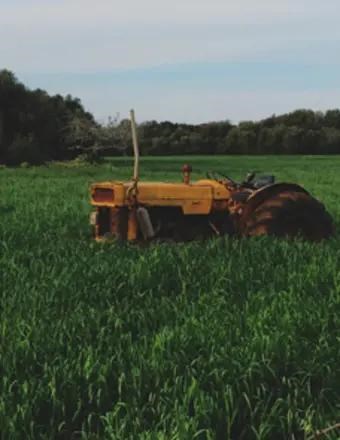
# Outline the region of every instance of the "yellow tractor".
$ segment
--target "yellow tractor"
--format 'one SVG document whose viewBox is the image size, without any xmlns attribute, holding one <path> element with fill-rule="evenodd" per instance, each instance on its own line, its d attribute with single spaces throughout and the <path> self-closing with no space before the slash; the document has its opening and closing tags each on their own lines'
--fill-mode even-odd
<svg viewBox="0 0 340 440">
<path fill-rule="evenodd" d="M 183 165 L 183 179 L 182 183 L 144 182 L 139 181 L 139 154 L 134 113 L 130 111 L 135 162 L 133 179 L 129 182 L 113 181 L 102 182 L 91 185 L 91 203 L 94 209 L 91 215 L 91 222 L 96 240 L 105 240 L 109 238 L 115 238 L 119 240 L 137 241 L 164 240 L 188 241 L 216 236 L 230 235 L 243 236 L 274 235 L 282 237 L 293 237 L 298 236 L 313 241 L 319 241 L 330 237 L 335 230 L 331 217 L 322 203 L 315 199 L 302 187 L 293 183 L 275 183 L 274 176 L 265 176 L 258 178 L 252 172 L 243 182 L 238 183 L 227 176 L 216 173 L 208 173 L 207 178 L 194 182 L 190 181 L 191 166 Z"/>
</svg>

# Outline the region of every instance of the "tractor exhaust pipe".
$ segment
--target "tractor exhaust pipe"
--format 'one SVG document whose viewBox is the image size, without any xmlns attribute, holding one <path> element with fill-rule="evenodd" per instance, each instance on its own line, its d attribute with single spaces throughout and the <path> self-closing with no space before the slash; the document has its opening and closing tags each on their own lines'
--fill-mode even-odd
<svg viewBox="0 0 340 440">
<path fill-rule="evenodd" d="M 132 135 L 133 146 L 134 156 L 134 165 L 133 180 L 135 184 L 135 188 L 137 185 L 137 183 L 139 179 L 139 149 L 138 142 L 136 125 L 135 118 L 135 114 L 133 109 L 131 109 L 130 112 L 130 116 Z"/>
</svg>

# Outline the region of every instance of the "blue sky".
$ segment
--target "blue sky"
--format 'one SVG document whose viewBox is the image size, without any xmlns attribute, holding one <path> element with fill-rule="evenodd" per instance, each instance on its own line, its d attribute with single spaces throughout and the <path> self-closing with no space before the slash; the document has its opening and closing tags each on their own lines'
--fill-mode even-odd
<svg viewBox="0 0 340 440">
<path fill-rule="evenodd" d="M 282 1 L 268 0 L 171 0 L 132 0 L 125 2 L 113 0 L 0 0 L 0 68 L 7 68 L 14 71 L 20 79 L 32 88 L 41 87 L 52 93 L 70 94 L 80 97 L 86 108 L 100 120 L 119 113 L 124 118 L 131 107 L 135 108 L 139 120 L 149 119 L 194 122 L 229 119 L 233 121 L 262 118 L 268 115 L 305 107 L 321 110 L 340 106 L 340 2 L 336 0 L 286 0 Z"/>
</svg>

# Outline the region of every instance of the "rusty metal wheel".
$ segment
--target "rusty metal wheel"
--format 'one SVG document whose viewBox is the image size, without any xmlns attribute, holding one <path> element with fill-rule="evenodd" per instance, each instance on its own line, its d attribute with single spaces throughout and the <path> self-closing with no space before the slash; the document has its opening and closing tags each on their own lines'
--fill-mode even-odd
<svg viewBox="0 0 340 440">
<path fill-rule="evenodd" d="M 307 193 L 291 191 L 283 191 L 264 201 L 247 217 L 242 226 L 241 234 L 245 236 L 273 235 L 283 237 L 301 237 L 308 240 L 317 241 L 328 238 L 334 233 L 334 225 L 331 217 L 322 204 Z"/>
</svg>

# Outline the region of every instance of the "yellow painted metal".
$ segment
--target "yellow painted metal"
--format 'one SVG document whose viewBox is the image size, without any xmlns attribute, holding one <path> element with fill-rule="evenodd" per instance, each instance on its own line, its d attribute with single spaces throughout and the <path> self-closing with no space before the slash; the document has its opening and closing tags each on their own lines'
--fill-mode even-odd
<svg viewBox="0 0 340 440">
<path fill-rule="evenodd" d="M 137 239 L 137 234 L 138 228 L 137 221 L 136 210 L 133 206 L 133 208 L 129 210 L 128 217 L 128 223 L 127 238 L 129 241 L 133 241 Z"/>
<path fill-rule="evenodd" d="M 184 214 L 188 215 L 193 214 L 209 214 L 214 206 L 214 201 L 227 201 L 230 197 L 230 191 L 222 184 L 216 181 L 207 179 L 198 181 L 191 184 L 179 183 L 147 182 L 142 182 L 138 183 L 137 196 L 138 203 L 146 206 L 171 207 L 181 207 Z M 131 183 L 111 181 L 94 184 L 91 187 L 91 204 L 98 207 L 102 206 L 113 207 L 132 206 L 133 202 L 129 195 L 129 190 Z M 113 189 L 114 197 L 112 201 L 99 202 L 94 200 L 94 193 L 97 188 L 102 189 Z"/>
</svg>

